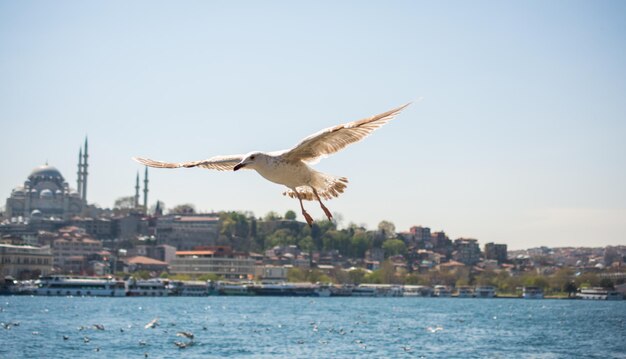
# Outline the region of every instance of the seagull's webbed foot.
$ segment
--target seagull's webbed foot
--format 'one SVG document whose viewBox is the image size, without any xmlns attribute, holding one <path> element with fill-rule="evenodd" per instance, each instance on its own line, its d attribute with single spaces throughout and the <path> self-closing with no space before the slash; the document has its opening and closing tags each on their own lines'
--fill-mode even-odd
<svg viewBox="0 0 626 359">
<path fill-rule="evenodd" d="M 308 212 L 304 211 L 302 213 L 306 221 L 311 228 L 313 223 L 314 222 L 312 217 L 310 216 Z"/>
</svg>

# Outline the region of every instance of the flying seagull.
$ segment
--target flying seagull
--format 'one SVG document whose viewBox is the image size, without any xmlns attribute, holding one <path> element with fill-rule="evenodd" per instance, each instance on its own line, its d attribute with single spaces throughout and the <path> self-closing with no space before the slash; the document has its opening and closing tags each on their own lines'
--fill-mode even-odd
<svg viewBox="0 0 626 359">
<path fill-rule="evenodd" d="M 223 171 L 229 170 L 252 169 L 271 182 L 282 184 L 288 188 L 284 195 L 298 199 L 304 217 L 308 224 L 312 225 L 313 219 L 304 208 L 302 201 L 306 200 L 310 201 L 317 200 L 328 219 L 332 220 L 332 215 L 326 206 L 322 203 L 322 199 L 329 200 L 343 193 L 349 181 L 344 177 L 338 177 L 319 172 L 309 166 L 351 144 L 359 141 L 391 120 L 411 103 L 399 107 L 371 117 L 324 129 L 304 139 L 291 149 L 272 152 L 260 152 L 256 151 L 243 155 L 216 156 L 205 160 L 175 163 L 166 162 L 137 157 L 132 158 L 136 161 L 147 166 L 158 168 L 183 168 L 198 167 Z"/>
</svg>

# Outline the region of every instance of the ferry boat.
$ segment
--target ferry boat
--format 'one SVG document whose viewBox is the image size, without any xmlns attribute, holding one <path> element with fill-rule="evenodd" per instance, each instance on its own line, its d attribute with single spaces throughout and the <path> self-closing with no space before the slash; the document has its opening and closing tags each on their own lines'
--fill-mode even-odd
<svg viewBox="0 0 626 359">
<path fill-rule="evenodd" d="M 495 287 L 491 286 L 480 286 L 475 288 L 475 297 L 480 298 L 492 298 L 496 296 Z"/>
<path fill-rule="evenodd" d="M 312 296 L 314 291 L 314 287 L 308 283 L 305 285 L 296 285 L 291 283 L 279 282 L 263 282 L 253 286 L 252 289 L 256 295 L 265 296 Z"/>
<path fill-rule="evenodd" d="M 377 291 L 375 287 L 371 287 L 363 284 L 352 288 L 352 292 L 351 296 L 356 297 L 374 297 L 377 295 Z"/>
<path fill-rule="evenodd" d="M 620 292 L 609 289 L 610 288 L 596 287 L 589 288 L 587 287 L 582 287 L 578 296 L 580 298 L 590 300 L 622 300 L 624 296 Z"/>
<path fill-rule="evenodd" d="M 209 293 L 209 286 L 207 282 L 203 281 L 184 281 L 179 295 L 184 296 L 207 296 Z"/>
<path fill-rule="evenodd" d="M 125 283 L 110 277 L 103 278 L 95 277 L 87 277 L 56 275 L 42 277 L 36 282 L 37 286 L 34 293 L 35 295 L 48 296 L 107 296 L 120 297 L 126 295 Z"/>
<path fill-rule="evenodd" d="M 451 291 L 446 286 L 442 285 L 436 285 L 434 288 L 434 296 L 439 297 L 451 297 Z"/>
<path fill-rule="evenodd" d="M 159 296 L 159 297 L 168 296 L 169 291 L 166 286 L 165 282 L 159 279 L 152 279 L 144 280 L 136 279 L 131 277 L 126 283 L 127 287 L 127 296 L 150 296 L 154 297 Z"/>
<path fill-rule="evenodd" d="M 536 287 L 523 287 L 522 297 L 525 299 L 543 299 L 544 297 L 544 293 L 542 288 Z"/>
<path fill-rule="evenodd" d="M 431 297 L 433 292 L 432 288 L 427 286 L 415 285 L 404 285 L 403 290 L 403 296 L 406 297 Z"/>
<path fill-rule="evenodd" d="M 460 286 L 458 289 L 458 293 L 457 297 L 460 298 L 471 298 L 474 296 L 474 292 L 472 288 L 473 287 L 465 286 Z"/>
<path fill-rule="evenodd" d="M 382 284 L 362 284 L 353 289 L 352 295 L 355 296 L 355 290 L 357 294 L 363 294 L 358 296 L 365 296 L 388 297 L 399 297 L 403 296 L 403 289 L 400 285 Z M 373 295 L 369 294 L 373 293 Z"/>
<path fill-rule="evenodd" d="M 251 283 L 244 283 L 226 282 L 218 281 L 215 286 L 215 291 L 218 295 L 237 296 L 248 296 L 257 294 L 252 290 L 252 285 L 248 285 Z"/>
<path fill-rule="evenodd" d="M 310 296 L 327 297 L 331 295 L 330 285 L 326 285 L 306 283 L 268 282 L 262 282 L 259 284 L 255 284 L 250 288 L 256 295 L 263 296 Z"/>
<path fill-rule="evenodd" d="M 331 290 L 331 285 L 329 284 L 317 284 L 314 288 L 314 295 L 320 297 L 329 297 L 332 295 Z"/>
<path fill-rule="evenodd" d="M 352 296 L 352 293 L 354 286 L 349 284 L 345 284 L 341 285 L 334 285 L 330 287 L 330 295 L 333 296 L 345 297 Z"/>
<path fill-rule="evenodd" d="M 209 283 L 204 281 L 170 281 L 167 285 L 168 290 L 170 295 L 179 296 L 209 296 Z"/>
</svg>

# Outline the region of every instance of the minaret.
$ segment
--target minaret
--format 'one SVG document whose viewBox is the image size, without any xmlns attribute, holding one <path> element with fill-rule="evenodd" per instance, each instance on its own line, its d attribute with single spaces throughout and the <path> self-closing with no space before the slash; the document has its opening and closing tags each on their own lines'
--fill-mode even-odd
<svg viewBox="0 0 626 359">
<path fill-rule="evenodd" d="M 136 210 L 139 206 L 140 188 L 140 181 L 139 174 L 137 171 L 136 181 L 135 192 L 135 196 L 134 207 Z"/>
<path fill-rule="evenodd" d="M 148 175 L 148 168 L 146 165 L 145 169 L 144 180 L 144 191 L 143 189 L 144 195 L 143 201 L 144 213 L 146 213 L 147 215 L 148 209 L 148 182 L 149 184 Z"/>
<path fill-rule="evenodd" d="M 79 151 L 79 157 L 77 177 L 77 192 L 78 192 L 81 197 L 82 195 L 82 182 L 83 184 L 82 175 L 82 146 Z"/>
<path fill-rule="evenodd" d="M 162 215 L 162 211 L 160 203 L 162 203 L 161 202 L 157 200 L 156 206 L 155 209 L 154 216 L 157 217 Z"/>
<path fill-rule="evenodd" d="M 88 168 L 88 141 L 86 136 L 85 140 L 84 149 L 83 160 L 82 191 L 82 198 L 84 203 L 87 204 L 87 190 Z"/>
</svg>

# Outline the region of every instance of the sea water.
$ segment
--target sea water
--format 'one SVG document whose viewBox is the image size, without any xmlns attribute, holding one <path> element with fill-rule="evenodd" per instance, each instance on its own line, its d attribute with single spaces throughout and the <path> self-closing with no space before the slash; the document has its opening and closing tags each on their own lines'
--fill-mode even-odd
<svg viewBox="0 0 626 359">
<path fill-rule="evenodd" d="M 193 297 L 137 298 L 53 297 L 5 296 L 0 299 L 0 358 L 215 358 L 220 357 L 381 358 L 626 358 L 626 301 L 541 300 L 453 298 L 345 298 L 267 297 Z M 193 332 L 194 340 L 179 336 L 179 332 Z M 155 328 L 145 328 L 146 324 L 158 318 Z M 104 325 L 104 330 L 95 329 L 94 324 Z"/>
</svg>

